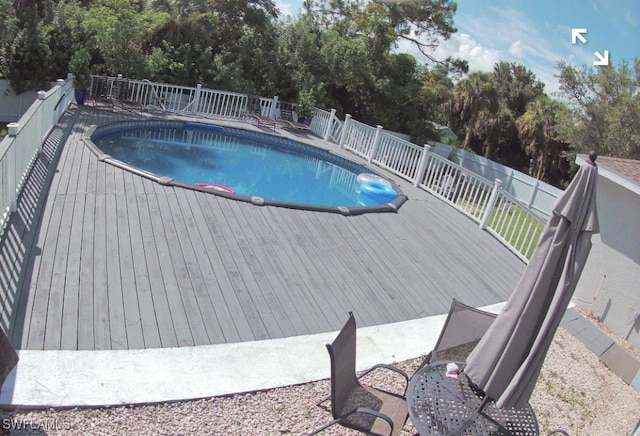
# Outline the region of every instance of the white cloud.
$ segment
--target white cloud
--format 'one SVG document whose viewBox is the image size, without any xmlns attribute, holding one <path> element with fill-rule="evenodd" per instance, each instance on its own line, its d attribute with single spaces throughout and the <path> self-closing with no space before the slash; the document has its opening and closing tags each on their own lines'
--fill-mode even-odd
<svg viewBox="0 0 640 436">
<path fill-rule="evenodd" d="M 464 33 L 457 33 L 447 40 L 442 42 L 438 48 L 434 52 L 435 56 L 443 59 L 449 56 L 458 57 L 468 61 L 470 70 L 475 71 L 475 70 L 488 71 L 492 70 L 494 65 L 500 58 L 500 51 L 486 48 L 481 45 L 468 34 Z"/>
<path fill-rule="evenodd" d="M 520 40 L 513 42 L 509 48 L 508 52 L 513 56 L 518 59 L 522 59 L 523 55 L 523 49 L 522 44 Z"/>
<path fill-rule="evenodd" d="M 447 40 L 442 40 L 439 45 L 432 53 L 435 58 L 443 60 L 450 56 L 467 60 L 470 71 L 491 71 L 498 61 L 516 62 L 525 66 L 535 74 L 537 79 L 544 83 L 547 93 L 552 94 L 559 90 L 556 65 L 558 61 L 563 60 L 579 67 L 584 65 L 591 66 L 595 58 L 593 51 L 586 44 L 571 44 L 571 28 L 565 25 L 551 22 L 535 23 L 525 14 L 517 10 L 491 7 L 481 14 L 470 15 L 461 14 L 456 16 L 456 25 L 460 30 Z M 429 64 L 426 58 L 408 41 L 402 41 L 396 51 L 409 53 L 415 56 L 418 61 Z"/>
<path fill-rule="evenodd" d="M 626 22 L 632 26 L 636 26 L 638 23 L 637 19 L 633 16 L 630 10 L 626 10 L 625 19 Z"/>
<path fill-rule="evenodd" d="M 571 44 L 571 33 L 570 28 L 564 25 L 545 23 L 542 28 L 524 13 L 513 9 L 492 7 L 487 9 L 485 13 L 472 16 L 463 14 L 457 17 L 456 22 L 458 28 L 476 38 L 479 45 L 483 46 L 488 50 L 500 53 L 500 60 L 520 63 L 532 70 L 538 79 L 545 83 L 547 93 L 558 91 L 559 84 L 556 76 L 556 63 L 561 60 L 567 60 L 577 65 L 588 65 L 594 61 L 593 52 L 585 47 Z"/>
<path fill-rule="evenodd" d="M 289 16 L 293 16 L 298 15 L 293 13 L 293 8 L 298 6 L 296 6 L 290 2 L 288 2 L 280 0 L 275 0 L 276 7 L 277 7 L 281 14 L 282 19 L 283 18 Z"/>
<path fill-rule="evenodd" d="M 469 65 L 471 71 L 481 70 L 482 71 L 488 71 L 492 70 L 494 65 L 500 58 L 500 51 L 492 50 L 483 47 L 476 41 L 467 34 L 461 33 L 452 34 L 448 40 L 441 41 L 439 46 L 431 53 L 435 59 L 444 60 L 448 57 L 457 57 L 468 61 Z M 429 60 L 423 55 L 419 51 L 414 44 L 405 40 L 401 40 L 396 51 L 412 54 L 419 62 L 429 64 Z"/>
</svg>

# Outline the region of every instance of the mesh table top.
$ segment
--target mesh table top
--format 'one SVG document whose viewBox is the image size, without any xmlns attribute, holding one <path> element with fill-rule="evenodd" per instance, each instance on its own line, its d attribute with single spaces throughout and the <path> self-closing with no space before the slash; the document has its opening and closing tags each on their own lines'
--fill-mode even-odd
<svg viewBox="0 0 640 436">
<path fill-rule="evenodd" d="M 519 409 L 498 409 L 493 401 L 489 402 L 481 413 L 476 413 L 483 400 L 472 390 L 464 373 L 455 378 L 446 377 L 446 362 L 437 362 L 419 369 L 411 379 L 407 393 L 407 402 L 410 416 L 415 427 L 422 435 L 450 435 L 454 434 L 475 435 L 496 435 L 537 436 L 539 432 L 538 424 L 534 413 L 530 406 Z M 457 363 L 461 370 L 465 364 Z M 468 426 L 459 428 L 466 421 Z"/>
</svg>

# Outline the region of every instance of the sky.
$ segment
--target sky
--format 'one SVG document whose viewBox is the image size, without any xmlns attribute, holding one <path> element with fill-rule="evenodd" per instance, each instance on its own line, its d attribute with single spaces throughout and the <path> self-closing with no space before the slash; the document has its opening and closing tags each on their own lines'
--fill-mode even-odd
<svg viewBox="0 0 640 436">
<path fill-rule="evenodd" d="M 623 60 L 631 61 L 635 57 L 640 57 L 640 0 L 458 0 L 454 23 L 459 31 L 440 44 L 433 54 L 438 58 L 444 59 L 449 56 L 459 57 L 468 61 L 471 71 L 491 71 L 497 61 L 518 62 L 534 72 L 537 78 L 543 82 L 548 93 L 552 93 L 558 90 L 556 63 L 561 59 L 577 66 L 594 66 L 593 62 L 598 60 L 596 51 L 602 56 L 608 51 L 609 62 L 615 64 Z M 298 16 L 302 7 L 302 0 L 275 0 L 282 14 Z M 402 42 L 397 51 L 413 54 L 420 63 L 427 60 L 408 42 Z M 587 29 L 582 35 L 586 43 L 579 40 L 572 44 L 572 29 Z"/>
</svg>

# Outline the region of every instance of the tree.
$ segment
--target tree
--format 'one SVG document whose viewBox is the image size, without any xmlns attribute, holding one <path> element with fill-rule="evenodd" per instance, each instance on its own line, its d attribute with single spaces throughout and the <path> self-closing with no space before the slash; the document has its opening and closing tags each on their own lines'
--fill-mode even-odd
<svg viewBox="0 0 640 436">
<path fill-rule="evenodd" d="M 279 13 L 271 0 L 232 0 L 216 2 L 180 0 L 175 2 L 157 1 L 151 2 L 151 10 L 169 17 L 153 30 L 145 45 L 146 70 L 152 80 L 169 81 L 176 84 L 193 86 L 198 83 L 208 87 L 268 95 L 274 93 L 278 79 L 276 72 L 282 68 L 274 57 L 277 52 L 278 29 L 274 20 Z"/>
<path fill-rule="evenodd" d="M 513 152 L 513 144 L 518 141 L 515 119 L 512 112 L 502 100 L 498 100 L 496 110 L 480 110 L 476 125 L 475 134 L 482 143 L 482 152 L 484 157 L 517 168 L 518 158 Z M 521 150 L 517 150 L 522 154 Z"/>
<path fill-rule="evenodd" d="M 25 11 L 26 16 L 23 28 L 18 31 L 15 39 L 8 49 L 8 64 L 5 74 L 13 89 L 18 94 L 30 90 L 38 91 L 39 90 L 48 89 L 51 78 L 49 61 L 51 56 L 47 36 L 44 30 L 44 23 L 40 18 L 35 10 Z"/>
<path fill-rule="evenodd" d="M 82 80 L 86 86 L 90 80 L 91 68 L 93 64 L 102 59 L 94 35 L 88 32 L 83 24 L 87 15 L 87 8 L 76 0 L 64 0 L 55 4 L 52 13 L 52 20 L 45 26 L 51 52 L 50 62 L 52 78 L 64 78 L 69 72 L 74 73 L 76 89 L 83 89 Z"/>
<path fill-rule="evenodd" d="M 504 103 L 515 119 L 520 117 L 526 110 L 528 104 L 544 94 L 544 84 L 535 78 L 535 74 L 524 66 L 516 63 L 509 63 L 501 61 L 494 66 L 493 73 L 494 80 L 499 97 Z"/>
<path fill-rule="evenodd" d="M 422 123 L 416 123 L 410 134 L 417 143 L 422 143 L 427 140 L 441 141 L 440 133 L 441 127 L 447 124 L 448 119 L 445 112 L 445 106 L 451 101 L 454 85 L 449 75 L 448 69 L 445 65 L 437 64 L 433 69 L 429 70 L 425 67 L 417 69 L 418 92 L 413 94 L 407 102 L 417 102 L 417 116 Z"/>
<path fill-rule="evenodd" d="M 428 120 L 441 124 L 446 124 L 447 121 L 443 106 L 452 99 L 454 85 L 451 79 L 448 75 L 447 67 L 439 64 L 435 66 L 432 70 L 421 71 L 418 75 L 418 80 L 421 86 L 419 95 L 418 96 L 425 111 Z"/>
<path fill-rule="evenodd" d="M 498 95 L 490 73 L 482 72 L 473 72 L 469 76 L 458 83 L 454 90 L 451 105 L 451 111 L 450 116 L 457 118 L 463 123 L 466 128 L 465 137 L 463 143 L 463 148 L 472 150 L 472 138 L 479 135 L 481 127 L 480 120 L 489 118 L 495 115 L 499 108 Z"/>
<path fill-rule="evenodd" d="M 558 131 L 559 119 L 565 108 L 561 103 L 551 99 L 545 95 L 538 98 L 529 104 L 526 111 L 517 121 L 518 135 L 525 151 L 534 164 L 532 166 L 533 176 L 540 180 L 551 181 L 551 177 L 560 178 L 566 174 L 559 174 L 558 170 L 567 167 L 566 152 L 568 145 L 559 138 Z M 552 180 L 558 184 L 560 180 Z"/>
<path fill-rule="evenodd" d="M 636 58 L 631 62 L 623 61 L 616 65 L 612 63 L 597 69 L 583 67 L 579 69 L 564 62 L 558 63 L 561 96 L 569 103 L 570 110 L 565 113 L 561 120 L 560 133 L 564 140 L 574 146 L 577 152 L 585 153 L 593 149 L 602 155 L 640 160 L 640 59 Z"/>
<path fill-rule="evenodd" d="M 104 62 L 102 70 L 110 75 L 122 74 L 126 77 L 146 77 L 145 56 L 149 52 L 148 41 L 155 30 L 162 27 L 168 19 L 167 14 L 144 11 L 143 7 L 137 3 L 126 0 L 98 0 L 85 15 L 83 23 L 86 32 L 94 37 L 97 48 Z"/>
<path fill-rule="evenodd" d="M 285 95 L 302 90 L 312 90 L 317 103 L 322 106 L 337 109 L 340 114 L 348 113 L 360 121 L 370 124 L 380 124 L 389 129 L 420 135 L 426 123 L 419 95 L 421 86 L 418 80 L 418 66 L 414 56 L 402 53 L 392 53 L 390 49 L 396 37 L 389 30 L 387 25 L 360 11 L 358 2 L 341 5 L 354 9 L 335 18 L 330 11 L 310 9 L 299 19 L 286 26 L 281 35 L 279 57 L 286 69 L 283 73 L 291 77 L 289 81 L 283 80 Z M 381 5 L 371 5 L 368 10 L 381 15 L 385 8 Z"/>
<path fill-rule="evenodd" d="M 335 0 L 318 2 L 306 0 L 307 8 L 318 16 L 322 25 L 327 28 L 332 28 L 342 36 L 349 38 L 358 38 L 366 41 L 369 51 L 375 54 L 387 53 L 402 40 L 410 42 L 425 56 L 434 63 L 447 65 L 456 73 L 462 74 L 468 71 L 467 61 L 452 58 L 436 59 L 432 53 L 442 39 L 447 39 L 457 31 L 453 23 L 453 17 L 457 9 L 456 3 L 451 0 L 426 0 L 418 2 L 395 2 L 352 0 Z"/>
</svg>

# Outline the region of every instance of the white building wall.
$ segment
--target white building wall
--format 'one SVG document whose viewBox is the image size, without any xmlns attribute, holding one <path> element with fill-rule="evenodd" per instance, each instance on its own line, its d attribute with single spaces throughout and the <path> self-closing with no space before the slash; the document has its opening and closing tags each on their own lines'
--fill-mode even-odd
<svg viewBox="0 0 640 436">
<path fill-rule="evenodd" d="M 600 225 L 600 233 L 592 237 L 592 248 L 574 295 L 574 302 L 587 309 L 592 309 L 593 315 L 600 318 L 610 329 L 629 340 L 634 346 L 640 348 L 640 282 L 640 196 L 635 193 L 604 177 L 599 176 L 597 187 L 597 209 Z"/>
</svg>

